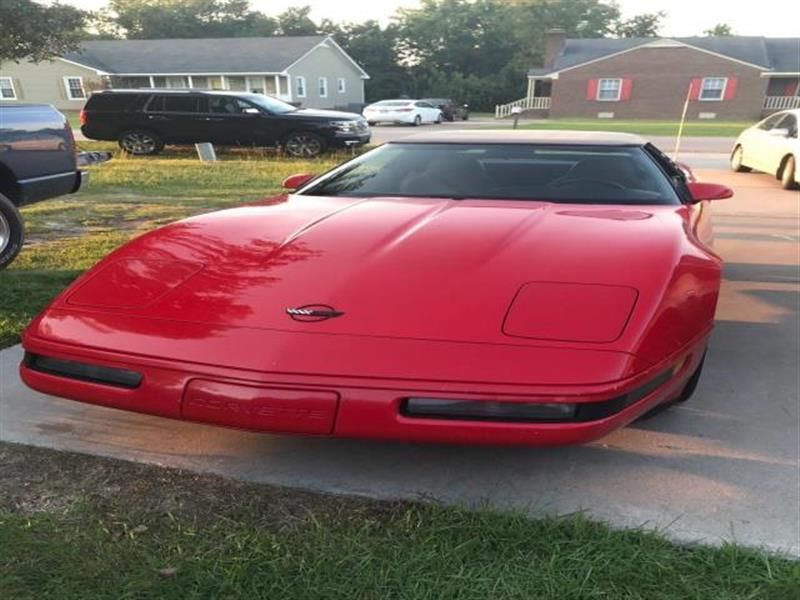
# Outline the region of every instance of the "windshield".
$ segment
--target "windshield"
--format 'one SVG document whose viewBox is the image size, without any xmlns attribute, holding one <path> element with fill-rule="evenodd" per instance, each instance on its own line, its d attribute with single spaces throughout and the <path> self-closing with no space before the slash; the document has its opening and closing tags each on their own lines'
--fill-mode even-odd
<svg viewBox="0 0 800 600">
<path fill-rule="evenodd" d="M 598 204 L 679 204 L 680 200 L 666 175 L 642 147 L 634 146 L 537 145 L 533 144 L 464 144 L 390 143 L 349 162 L 301 190 L 301 194 L 356 197 L 387 196 L 465 198 L 507 200 L 530 200 L 567 203 Z"/>
<path fill-rule="evenodd" d="M 241 97 L 258 106 L 265 109 L 271 113 L 276 114 L 280 114 L 297 111 L 298 109 L 292 105 L 273 97 L 260 94 L 241 94 Z"/>
</svg>

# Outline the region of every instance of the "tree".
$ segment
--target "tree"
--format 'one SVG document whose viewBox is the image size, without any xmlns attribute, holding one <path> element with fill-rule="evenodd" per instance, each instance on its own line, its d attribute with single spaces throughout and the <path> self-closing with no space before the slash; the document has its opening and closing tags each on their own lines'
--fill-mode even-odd
<svg viewBox="0 0 800 600">
<path fill-rule="evenodd" d="M 317 35 L 318 31 L 318 27 L 310 17 L 310 6 L 304 6 L 300 7 L 291 7 L 282 13 L 277 18 L 277 32 L 279 35 L 292 36 Z"/>
<path fill-rule="evenodd" d="M 396 97 L 409 91 L 409 71 L 398 63 L 396 51 L 398 32 L 397 25 L 391 24 L 383 29 L 379 23 L 373 20 L 362 23 L 349 23 L 337 24 L 324 19 L 319 26 L 320 32 L 330 35 L 371 77 L 366 86 L 367 101 L 372 101 L 390 97 Z"/>
<path fill-rule="evenodd" d="M 703 32 L 705 36 L 716 37 L 728 37 L 734 35 L 732 29 L 729 25 L 725 24 L 717 24 L 712 28 L 708 29 Z"/>
<path fill-rule="evenodd" d="M 262 13 L 251 10 L 248 0 L 110 0 L 108 9 L 104 13 L 97 27 L 102 36 L 114 35 L 134 39 L 226 37 L 267 36 L 275 34 L 276 22 Z"/>
<path fill-rule="evenodd" d="M 46 6 L 30 0 L 3 0 L 0 4 L 0 21 L 3 25 L 0 37 L 0 61 L 28 59 L 39 62 L 78 48 L 85 34 L 83 28 L 89 16 L 87 12 L 56 3 Z"/>
<path fill-rule="evenodd" d="M 663 11 L 659 11 L 655 13 L 648 13 L 637 15 L 629 19 L 619 21 L 616 25 L 615 32 L 618 37 L 629 38 L 654 37 L 658 35 L 662 20 L 667 14 Z"/>
</svg>

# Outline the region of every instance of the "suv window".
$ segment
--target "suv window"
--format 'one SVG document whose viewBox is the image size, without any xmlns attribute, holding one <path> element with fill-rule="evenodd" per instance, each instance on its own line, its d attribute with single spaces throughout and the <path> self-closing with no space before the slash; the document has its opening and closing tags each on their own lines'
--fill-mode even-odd
<svg viewBox="0 0 800 600">
<path fill-rule="evenodd" d="M 242 114 L 246 108 L 253 108 L 251 104 L 232 96 L 211 96 L 208 98 L 209 102 L 209 110 L 211 113 L 232 114 Z"/>
<path fill-rule="evenodd" d="M 153 97 L 147 108 L 147 112 L 160 112 L 191 113 L 198 112 L 198 97 L 193 95 L 182 95 L 158 95 Z"/>
<path fill-rule="evenodd" d="M 144 104 L 150 94 L 144 94 L 128 93 L 124 94 L 112 93 L 99 93 L 97 94 L 92 94 L 86 104 L 86 109 L 91 110 L 133 110 L 140 109 Z"/>
</svg>

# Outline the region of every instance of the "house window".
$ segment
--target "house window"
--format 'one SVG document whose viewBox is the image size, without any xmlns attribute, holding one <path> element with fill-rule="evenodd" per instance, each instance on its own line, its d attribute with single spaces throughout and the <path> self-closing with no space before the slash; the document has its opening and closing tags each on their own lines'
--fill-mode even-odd
<svg viewBox="0 0 800 600">
<path fill-rule="evenodd" d="M 622 79 L 600 79 L 598 83 L 596 100 L 601 101 L 617 101 L 620 99 L 622 83 Z"/>
<path fill-rule="evenodd" d="M 8 77 L 0 77 L 0 100 L 16 100 L 17 98 L 16 91 L 13 82 L 12 78 Z"/>
<path fill-rule="evenodd" d="M 719 77 L 707 77 L 702 80 L 701 88 L 699 98 L 702 101 L 718 101 L 724 98 L 725 89 L 727 85 L 727 78 Z"/>
<path fill-rule="evenodd" d="M 346 79 L 344 78 L 338 78 L 337 81 L 337 90 L 339 94 L 343 94 L 346 93 Z"/>
<path fill-rule="evenodd" d="M 69 100 L 81 100 L 86 98 L 86 93 L 83 84 L 82 77 L 65 77 L 64 79 L 67 96 Z"/>
<path fill-rule="evenodd" d="M 328 93 L 328 81 L 326 77 L 319 77 L 318 81 L 319 91 L 319 98 L 323 98 L 327 97 Z"/>
<path fill-rule="evenodd" d="M 295 78 L 296 88 L 296 93 L 297 97 L 302 98 L 306 98 L 306 82 L 304 77 L 300 76 Z"/>
</svg>

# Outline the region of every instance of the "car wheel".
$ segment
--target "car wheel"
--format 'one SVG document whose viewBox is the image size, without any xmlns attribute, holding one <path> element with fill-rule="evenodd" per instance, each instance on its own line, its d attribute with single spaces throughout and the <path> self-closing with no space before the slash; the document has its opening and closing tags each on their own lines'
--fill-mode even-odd
<svg viewBox="0 0 800 600">
<path fill-rule="evenodd" d="M 0 194 L 0 270 L 2 270 L 11 263 L 20 252 L 24 238 L 24 226 L 21 215 L 15 205 L 4 195 Z"/>
<path fill-rule="evenodd" d="M 368 125 L 371 126 L 371 127 L 376 125 L 376 122 L 374 121 L 368 121 Z"/>
<path fill-rule="evenodd" d="M 462 117 L 462 121 L 467 121 L 469 119 L 469 115 L 468 114 L 464 114 Z"/>
<path fill-rule="evenodd" d="M 162 150 L 165 145 L 158 135 L 152 132 L 141 130 L 129 130 L 120 135 L 118 142 L 121 149 L 130 154 L 135 155 L 151 155 L 156 154 Z"/>
<path fill-rule="evenodd" d="M 316 134 L 308 132 L 295 132 L 288 135 L 285 139 L 283 146 L 285 152 L 291 156 L 299 158 L 310 158 L 319 156 L 324 152 L 326 147 L 324 139 Z"/>
<path fill-rule="evenodd" d="M 440 124 L 443 122 L 443 118 L 442 113 L 439 113 L 437 116 L 436 120 L 433 122 L 436 124 Z"/>
<path fill-rule="evenodd" d="M 780 175 L 781 185 L 784 190 L 793 190 L 797 188 L 797 184 L 795 180 L 796 166 L 795 158 L 792 156 L 788 156 L 784 162 Z"/>
<path fill-rule="evenodd" d="M 731 156 L 730 161 L 731 169 L 735 172 L 749 172 L 752 170 L 750 168 L 743 165 L 743 151 L 742 146 L 738 145 L 734 150 Z"/>
<path fill-rule="evenodd" d="M 422 119 L 420 115 L 416 115 L 413 122 L 413 126 L 415 126 L 416 127 L 421 125 L 422 121 Z"/>
</svg>

